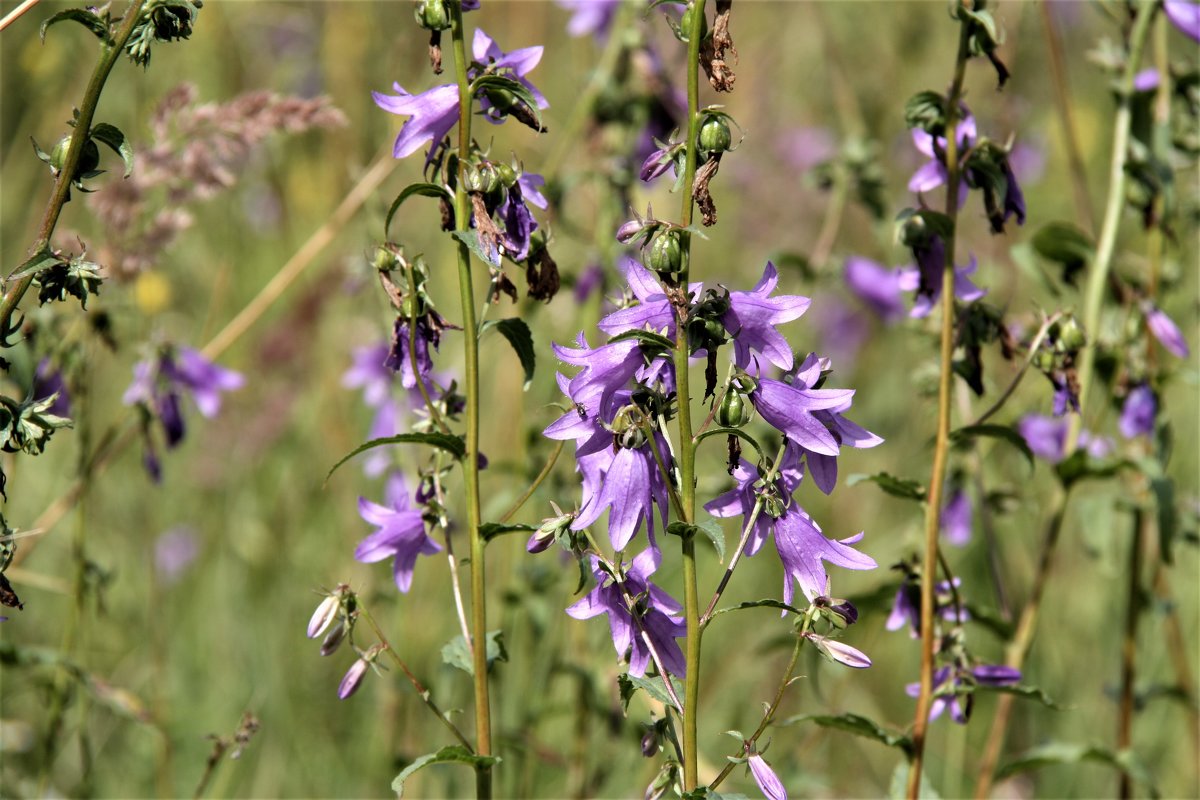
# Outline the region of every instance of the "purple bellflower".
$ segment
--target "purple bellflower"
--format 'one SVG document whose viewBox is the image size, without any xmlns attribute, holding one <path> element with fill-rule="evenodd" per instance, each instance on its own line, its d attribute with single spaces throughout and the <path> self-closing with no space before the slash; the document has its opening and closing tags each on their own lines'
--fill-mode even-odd
<svg viewBox="0 0 1200 800">
<path fill-rule="evenodd" d="M 34 374 L 32 394 L 34 398 L 40 400 L 55 394 L 55 401 L 45 410 L 50 414 L 62 417 L 70 417 L 70 400 L 62 374 L 59 370 L 53 367 L 48 358 L 44 358 L 39 361 Z"/>
<path fill-rule="evenodd" d="M 885 323 L 892 324 L 904 316 L 905 310 L 901 297 L 902 290 L 899 270 L 890 270 L 875 262 L 865 258 L 853 256 L 846 260 L 844 275 L 845 283 L 850 290 L 862 303 Z"/>
<path fill-rule="evenodd" d="M 936 147 L 934 137 L 922 129 L 914 128 L 911 132 L 913 143 L 917 150 L 929 160 L 914 173 L 908 184 L 909 190 L 919 194 L 927 193 L 943 185 L 948 181 L 949 173 L 944 161 L 947 142 L 944 137 L 936 137 Z M 959 155 L 963 154 L 974 142 L 977 137 L 977 131 L 974 117 L 968 113 L 957 125 L 956 134 Z M 958 199 L 959 208 L 965 203 L 968 193 L 968 186 L 964 175 L 960 180 Z"/>
<path fill-rule="evenodd" d="M 942 291 L 942 273 L 945 267 L 945 252 L 944 241 L 938 235 L 933 235 L 926 246 L 913 249 L 917 259 L 917 266 L 900 269 L 897 282 L 902 290 L 916 292 L 916 300 L 910 316 L 916 318 L 922 318 L 928 315 L 940 299 Z M 971 303 L 986 295 L 987 290 L 975 286 L 968 276 L 977 271 L 977 259 L 972 255 L 967 265 L 955 268 L 954 290 L 956 299 Z"/>
<path fill-rule="evenodd" d="M 411 586 L 417 555 L 430 555 L 441 551 L 441 546 L 426 534 L 422 509 L 411 508 L 408 493 L 403 477 L 397 472 L 388 478 L 385 489 L 387 506 L 377 504 L 364 498 L 359 497 L 359 514 L 367 522 L 376 526 L 377 530 L 361 541 L 354 552 L 355 559 L 363 563 L 374 563 L 394 556 L 393 572 L 396 585 L 401 592 L 407 593 Z"/>
<path fill-rule="evenodd" d="M 1035 455 L 1055 465 L 1068 455 L 1065 451 L 1069 422 L 1066 418 L 1057 419 L 1036 414 L 1028 414 L 1018 422 L 1017 429 Z M 1103 458 L 1113 450 L 1113 442 L 1106 437 L 1094 435 L 1085 430 L 1081 430 L 1078 437 L 1078 446 L 1086 450 L 1089 455 L 1095 458 Z"/>
<path fill-rule="evenodd" d="M 352 366 L 342 375 L 342 385 L 347 389 L 362 388 L 364 402 L 371 407 L 379 407 L 389 399 L 394 378 L 394 372 L 385 365 L 389 355 L 390 348 L 387 342 L 380 342 L 376 344 L 354 348 Z"/>
<path fill-rule="evenodd" d="M 759 753 L 752 753 L 747 760 L 747 764 L 756 783 L 767 800 L 788 800 L 788 793 L 777 775 Z"/>
<path fill-rule="evenodd" d="M 651 660 L 650 648 L 645 641 L 648 636 L 667 673 L 682 677 L 686 670 L 686 662 L 677 640 L 686 636 L 686 623 L 679 617 L 683 607 L 665 592 L 649 582 L 649 577 L 657 570 L 662 556 L 656 548 L 650 547 L 633 559 L 620 584 L 593 559 L 593 571 L 597 584 L 587 595 L 566 610 L 570 616 L 580 620 L 608 614 L 613 643 L 619 658 L 628 658 L 630 675 L 643 677 Z M 634 618 L 625 599 L 625 593 L 635 600 L 638 619 Z"/>
<path fill-rule="evenodd" d="M 1146 302 L 1143 306 L 1147 326 L 1153 336 L 1167 351 L 1179 358 L 1184 359 L 1188 357 L 1190 352 L 1188 345 L 1181 331 L 1171 318 L 1155 306 Z"/>
<path fill-rule="evenodd" d="M 172 351 L 164 350 L 155 358 L 140 362 L 134 366 L 134 380 L 122 398 L 126 405 L 140 404 L 158 418 L 164 430 L 168 447 L 174 447 L 183 439 L 186 431 L 181 408 L 182 395 L 189 395 L 202 415 L 210 419 L 219 412 L 222 392 L 239 389 L 245 384 L 242 374 L 218 366 L 193 349 L 180 346 Z"/>
<path fill-rule="evenodd" d="M 959 488 L 951 494 L 942 511 L 941 524 L 941 530 L 947 542 L 958 547 L 965 546 L 970 540 L 972 535 L 973 515 L 973 505 L 969 494 L 964 490 Z"/>
<path fill-rule="evenodd" d="M 885 628 L 890 631 L 895 631 L 908 626 L 911 638 L 920 638 L 921 619 L 920 610 L 921 596 L 918 576 L 909 574 L 898 588 Z M 955 577 L 953 587 L 949 581 L 941 581 L 935 586 L 934 607 L 934 615 L 952 624 L 960 624 L 969 618 L 968 612 L 955 606 L 953 589 L 957 589 L 961 584 L 961 579 Z"/>
<path fill-rule="evenodd" d="M 1165 0 L 1164 5 L 1165 14 L 1171 23 L 1180 31 L 1195 41 L 1200 42 L 1200 4 L 1191 0 Z"/>
<path fill-rule="evenodd" d="M 785 569 L 784 602 L 790 604 L 794 597 L 793 579 L 799 584 L 804 595 L 810 600 L 825 593 L 828 585 L 828 577 L 822 562 L 826 561 L 848 569 L 872 569 L 876 567 L 875 561 L 851 547 L 864 537 L 862 533 L 840 541 L 826 538 L 819 527 L 791 496 L 802 480 L 801 448 L 791 442 L 786 446 L 779 475 L 771 486 L 757 490 L 754 485 L 759 479 L 758 469 L 743 459 L 733 473 L 737 485 L 734 489 L 705 504 L 705 509 L 715 517 L 724 518 L 739 516 L 748 519 L 758 501 L 758 492 L 766 492 L 763 509 L 756 519 L 745 548 L 746 556 L 755 556 L 768 535 L 773 534 L 777 551 Z"/>
<path fill-rule="evenodd" d="M 533 233 L 539 227 L 527 205 L 528 203 L 545 210 L 549 204 L 538 188 L 546 183 L 541 175 L 522 173 L 514 185 L 508 189 L 504 200 L 497 210 L 505 231 L 503 243 L 506 253 L 515 260 L 520 261 L 528 257 L 530 249 L 530 240 Z"/>
<path fill-rule="evenodd" d="M 972 690 L 975 685 L 994 686 L 1011 686 L 1019 682 L 1021 675 L 1020 671 L 1011 667 L 996 665 L 980 665 L 970 669 L 957 666 L 946 666 L 937 670 L 933 675 L 934 697 L 930 707 L 929 721 L 937 719 L 949 708 L 951 719 L 960 724 L 966 724 L 970 715 Z M 917 697 L 920 692 L 920 683 L 906 685 L 906 693 L 911 697 Z M 962 700 L 965 696 L 965 708 Z"/>
<path fill-rule="evenodd" d="M 882 444 L 883 439 L 844 417 L 843 412 L 849 410 L 854 390 L 808 389 L 817 383 L 829 365 L 828 361 L 810 353 L 795 370 L 792 384 L 766 379 L 759 380 L 757 389 L 750 394 L 751 401 L 762 418 L 803 449 L 808 469 L 817 487 L 825 494 L 831 493 L 837 481 L 837 456 L 842 446 L 864 449 Z"/>
<path fill-rule="evenodd" d="M 776 330 L 775 326 L 797 319 L 806 311 L 810 303 L 809 298 L 790 295 L 771 296 L 778 284 L 778 273 L 774 265 L 768 261 L 761 279 L 751 291 L 729 291 L 729 308 L 720 320 L 734 342 L 734 362 L 743 369 L 754 370 L 753 354 L 758 353 L 783 370 L 791 369 L 793 362 L 792 352 L 785 338 Z M 599 325 L 601 330 L 613 336 L 630 330 L 645 329 L 662 332 L 671 339 L 675 336 L 675 313 L 663 289 L 651 271 L 632 258 L 625 258 L 620 266 L 639 304 L 606 315 Z M 694 298 L 703 292 L 703 283 L 693 283 L 687 288 Z"/>
<path fill-rule="evenodd" d="M 556 4 L 573 13 L 567 25 L 567 32 L 572 37 L 591 35 L 600 42 L 606 39 L 621 0 L 556 0 Z"/>
<path fill-rule="evenodd" d="M 1150 387 L 1143 384 L 1130 390 L 1125 400 L 1118 426 L 1121 433 L 1125 438 L 1131 439 L 1140 436 L 1152 436 L 1154 432 L 1157 409 L 1157 402 L 1153 391 Z"/>
<path fill-rule="evenodd" d="M 394 158 L 406 157 L 427 144 L 431 145 L 426 164 L 431 161 L 437 146 L 458 121 L 459 107 L 459 91 L 456 83 L 438 86 L 416 95 L 409 94 L 398 82 L 393 84 L 396 95 L 371 92 L 376 105 L 388 112 L 408 117 L 396 139 L 393 150 Z M 488 65 L 492 73 L 509 74 L 529 89 L 540 109 L 548 108 L 545 97 L 523 77 L 536 66 L 542 55 L 543 47 L 528 47 L 504 53 L 489 36 L 480 29 L 476 29 L 473 45 L 473 56 L 476 61 Z M 493 123 L 503 122 L 503 113 L 485 98 L 481 102 L 484 115 Z M 473 80 L 477 70 L 472 69 L 468 77 Z"/>
</svg>

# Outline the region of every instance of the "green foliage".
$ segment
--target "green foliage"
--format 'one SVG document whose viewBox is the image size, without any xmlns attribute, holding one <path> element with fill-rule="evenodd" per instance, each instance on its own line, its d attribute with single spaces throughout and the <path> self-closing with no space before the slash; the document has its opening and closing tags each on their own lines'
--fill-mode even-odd
<svg viewBox="0 0 1200 800">
<path fill-rule="evenodd" d="M 1004 442 L 1019 451 L 1026 459 L 1031 469 L 1034 465 L 1034 455 L 1024 438 L 1017 432 L 1008 426 L 989 424 L 967 426 L 951 431 L 950 436 L 951 442 L 956 445 L 966 445 L 979 438 L 992 438 Z"/>
<path fill-rule="evenodd" d="M 449 204 L 453 204 L 453 196 L 443 187 L 437 184 L 424 182 L 411 184 L 401 191 L 392 203 L 386 215 L 384 228 L 385 236 L 389 235 L 390 227 L 395 215 L 406 200 L 414 196 L 421 196 L 438 198 Z"/>
<path fill-rule="evenodd" d="M 1014 759 L 1004 764 L 997 772 L 997 779 L 1002 779 L 1023 772 L 1056 765 L 1074 765 L 1084 763 L 1096 763 L 1105 765 L 1127 774 L 1136 781 L 1147 787 L 1153 797 L 1158 795 L 1153 777 L 1132 751 L 1114 751 L 1105 747 L 1064 742 L 1049 742 L 1026 751 Z"/>
<path fill-rule="evenodd" d="M 717 554 L 720 563 L 724 563 L 726 549 L 724 533 L 720 525 L 713 520 L 709 519 L 696 524 L 690 524 L 678 521 L 671 522 L 666 529 L 667 534 L 685 538 L 694 536 L 698 533 L 701 534 L 711 542 Z"/>
<path fill-rule="evenodd" d="M 460 461 L 466 454 L 466 445 L 461 437 L 439 433 L 405 433 L 392 436 L 373 439 L 359 446 L 342 458 L 332 466 L 325 477 L 326 483 L 334 472 L 349 460 L 360 454 L 377 447 L 395 444 L 424 444 L 448 452 Z"/>
<path fill-rule="evenodd" d="M 495 329 L 507 340 L 518 357 L 524 373 L 524 389 L 528 391 L 534 375 L 536 362 L 532 334 L 528 325 L 525 321 L 519 318 L 508 318 L 500 320 L 489 320 L 484 322 L 480 329 L 481 336 L 489 330 Z"/>
<path fill-rule="evenodd" d="M 98 38 L 105 46 L 111 46 L 115 43 L 111 32 L 111 20 L 106 11 L 103 16 L 88 8 L 72 8 L 56 13 L 44 21 L 39 30 L 40 37 L 44 42 L 48 28 L 59 22 L 68 21 L 77 22 Z"/>
<path fill-rule="evenodd" d="M 862 474 L 854 474 L 847 477 L 846 485 L 852 486 L 862 482 L 873 482 L 888 494 L 901 499 L 911 500 L 922 503 L 926 500 L 926 490 L 923 484 L 916 480 L 897 477 L 885 472 L 870 475 Z"/>
<path fill-rule="evenodd" d="M 913 745 L 910 736 L 889 731 L 869 718 L 854 713 L 845 713 L 838 715 L 809 714 L 790 717 L 777 724 L 783 726 L 808 722 L 813 722 L 819 726 L 842 731 L 898 749 L 908 755 L 912 752 Z"/>
<path fill-rule="evenodd" d="M 444 663 L 457 668 L 470 675 L 474 675 L 474 665 L 472 656 L 464 638 L 461 634 L 452 639 L 442 647 L 441 656 Z M 487 632 L 486 639 L 486 656 L 489 674 L 492 670 L 494 662 L 508 662 L 508 654 L 504 644 L 503 632 L 499 630 Z"/>
<path fill-rule="evenodd" d="M 495 756 L 480 756 L 470 752 L 460 745 L 445 746 L 434 753 L 422 755 L 418 757 L 396 775 L 391 784 L 391 788 L 398 798 L 403 796 L 404 786 L 405 781 L 420 769 L 433 764 L 444 763 L 457 763 L 467 765 L 473 768 L 492 766 L 500 763 L 502 759 Z"/>
</svg>

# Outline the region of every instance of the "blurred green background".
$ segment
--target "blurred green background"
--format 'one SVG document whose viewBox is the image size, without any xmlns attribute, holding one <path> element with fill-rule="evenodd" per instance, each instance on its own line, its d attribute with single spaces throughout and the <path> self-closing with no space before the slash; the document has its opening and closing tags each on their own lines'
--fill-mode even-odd
<svg viewBox="0 0 1200 800">
<path fill-rule="evenodd" d="M 73 637 L 71 660 L 96 679 L 134 694 L 148 721 L 132 721 L 97 691 L 71 694 L 51 767 L 40 749 L 57 680 L 54 668 L 4 666 L 0 672 L 0 790 L 7 796 L 191 796 L 213 745 L 208 734 L 231 736 L 245 710 L 262 724 L 240 759 L 219 765 L 207 794 L 243 797 L 388 796 L 391 777 L 412 758 L 449 742 L 394 670 L 340 702 L 335 689 L 351 658 L 343 651 L 324 659 L 303 632 L 322 588 L 344 581 L 358 590 L 414 672 L 471 728 L 469 679 L 441 663 L 439 648 L 457 632 L 445 558 L 421 559 L 411 594 L 398 596 L 388 566 L 356 564 L 352 548 L 371 529 L 356 515 L 356 495 L 381 500 L 381 485 L 350 465 L 323 485 L 328 468 L 365 438 L 371 412 L 340 381 L 353 349 L 388 335 L 388 308 L 365 263 L 393 196 L 420 176 L 420 156 L 405 159 L 274 307 L 220 359 L 248 377 L 214 421 L 190 412 L 188 440 L 164 458 L 164 482 L 155 487 L 142 471 L 136 442 L 93 481 L 80 504 L 53 527 L 21 542 L 30 555 L 8 574 L 27 606 L 0 627 L 3 642 L 54 650 Z M 841 285 L 840 264 L 852 252 L 895 266 L 910 260 L 892 241 L 891 216 L 913 202 L 904 185 L 920 160 L 912 150 L 901 112 L 909 94 L 948 85 L 957 37 L 943 2 L 736 3 L 732 28 L 739 53 L 735 93 L 703 100 L 722 103 L 746 133 L 713 185 L 721 219 L 692 257 L 695 278 L 749 289 L 769 257 L 812 251 L 831 199 L 805 175 L 796 133 L 837 146 L 856 134 L 877 141 L 887 187 L 884 221 L 849 203 L 830 259 L 812 275 L 784 266 L 780 290 L 814 297 L 810 312 L 785 330 L 796 350 L 837 353 L 831 386 L 858 388 L 851 418 L 888 440 L 875 450 L 843 452 L 839 487 L 830 499 L 806 485 L 798 497 L 830 537 L 867 531 L 862 547 L 881 565 L 874 573 L 831 570 L 835 594 L 858 602 L 862 618 L 843 638 L 873 657 L 874 668 L 854 672 L 807 656 L 779 715 L 853 711 L 900 730 L 911 722 L 918 643 L 883 628 L 898 576 L 887 567 L 920 548 L 921 510 L 844 476 L 881 471 L 927 481 L 934 424 L 935 343 L 929 327 L 885 328 L 873 322 L 860 348 L 833 331 L 835 315 L 857 309 Z M 253 153 L 233 190 L 189 208 L 196 221 L 141 278 L 109 281 L 89 307 L 110 313 L 119 348 L 90 350 L 83 428 L 58 433 L 43 457 L 9 460 L 8 523 L 24 529 L 73 485 L 81 436 L 94 442 L 128 416 L 121 402 L 140 343 L 155 335 L 199 347 L 240 310 L 328 217 L 376 156 L 389 150 L 401 120 L 374 107 L 369 91 L 434 86 L 408 2 L 206 3 L 191 41 L 157 47 L 148 71 L 118 62 L 96 117 L 124 128 L 136 150 L 150 139 L 149 116 L 168 89 L 193 82 L 200 102 L 224 102 L 249 89 L 329 98 L 349 119 L 346 127 L 273 137 Z M 622 717 L 607 624 L 566 618 L 578 572 L 552 552 L 530 557 L 517 536 L 489 547 L 490 618 L 505 634 L 510 660 L 494 674 L 500 795 L 638 797 L 656 769 L 637 747 L 649 706 L 639 695 Z M 1067 708 L 1018 703 L 1008 752 L 1055 740 L 1114 746 L 1129 514 L 1114 508 L 1120 482 L 1089 484 L 1075 497 L 1026 677 Z M 1013 80 L 1001 94 L 985 61 L 971 62 L 967 98 L 984 132 L 1031 146 L 1043 161 L 1026 179 L 1030 224 L 993 237 L 975 197 L 964 214 L 960 260 L 975 252 L 990 301 L 1030 324 L 1035 309 L 1082 305 L 1074 291 L 1055 298 L 1014 253 L 1044 222 L 1075 218 L 1039 5 L 1018 1 L 997 6 Z M 0 257 L 6 273 L 25 259 L 52 182 L 28 140 L 50 149 L 82 94 L 98 47 L 80 27 L 58 26 L 40 43 L 38 24 L 64 5 L 44 1 L 0 35 Z M 485 342 L 484 518 L 498 517 L 541 467 L 551 448 L 538 432 L 557 416 L 550 341 L 566 342 L 601 313 L 597 297 L 579 307 L 566 290 L 548 306 L 521 306 L 535 332 L 539 375 L 525 394 L 515 359 L 498 337 Z M 488 2 L 470 18 L 507 49 L 544 43 L 543 63 L 531 76 L 550 101 L 543 137 L 515 125 L 476 128 L 497 153 L 515 152 L 533 173 L 563 146 L 559 180 L 606 166 L 596 136 L 561 137 L 601 48 L 565 34 L 568 13 L 548 2 Z M 767 609 L 720 616 L 705 636 L 701 776 L 715 774 L 736 744 L 722 730 L 753 730 L 788 658 L 787 624 Z M 877 797 L 887 792 L 900 753 L 845 734 L 802 725 L 771 731 L 768 758 L 796 796 Z M 1055 3 L 1093 207 L 1103 206 L 1112 106 L 1106 77 L 1085 58 L 1100 37 L 1116 35 L 1111 20 L 1090 4 Z M 980 448 L 991 491 L 1017 496 L 994 521 L 1010 603 L 1026 598 L 1053 478 L 1000 444 Z M 1148 699 L 1135 724 L 1135 748 L 1166 796 L 1198 796 L 1194 721 L 1183 703 L 1161 696 Z M 933 724 L 927 769 L 943 797 L 967 794 L 996 701 L 981 695 L 970 726 Z M 595 190 L 582 186 L 551 219 L 554 255 L 567 280 L 611 252 Z M 1183 503 L 1197 500 L 1197 372 L 1193 356 L 1163 398 L 1178 443 L 1170 468 Z M 451 255 L 434 207 L 409 202 L 392 236 L 428 258 L 441 313 L 457 322 Z M 1114 793 L 1115 773 L 1095 764 L 1030 772 L 997 788 L 998 796 L 1095 797 Z M 1174 684 L 1163 602 L 1145 612 L 1139 644 L 1139 690 Z M 1169 575 L 1194 681 L 1198 603 L 1196 549 L 1183 544 Z M 1197 347 L 1197 252 L 1191 230 L 1167 266 L 1183 278 L 1164 305 Z M 770 548 L 741 565 L 724 602 L 779 596 L 782 569 Z M 578 501 L 569 454 L 517 519 L 534 522 Z M 995 607 L 979 525 L 970 545 L 947 553 L 978 605 Z M 408 796 L 467 796 L 473 791 L 470 770 L 435 766 L 411 779 Z M 77 194 L 59 224 L 60 244 L 78 249 L 68 230 L 98 248 L 105 238 Z M 175 577 L 155 566 L 164 531 L 190 533 L 196 557 Z M 997 421 L 1050 410 L 1050 386 L 1031 374 Z M 956 420 L 978 415 L 1015 369 L 988 352 L 987 398 L 962 397 Z M 672 217 L 679 201 L 663 182 L 635 187 L 632 206 Z M 670 75 L 681 86 L 683 49 L 658 18 L 649 23 Z M 701 473 L 700 498 L 725 490 L 720 448 L 710 450 Z M 981 626 L 970 629 L 973 652 L 999 662 L 1002 643 Z M 1132 215 L 1122 241 L 1135 268 L 1145 244 Z M 81 542 L 94 579 L 81 601 L 74 588 Z M 656 577 L 673 595 L 682 596 L 675 553 Z M 700 572 L 704 598 L 723 570 L 709 549 Z M 456 370 L 460 338 L 448 334 L 437 367 Z M 724 788 L 753 793 L 753 782 L 739 768 Z M 1115 411 L 1093 426 L 1114 435 Z M 1172 31 L 1170 45 L 1184 55 L 1190 43 Z"/>
</svg>

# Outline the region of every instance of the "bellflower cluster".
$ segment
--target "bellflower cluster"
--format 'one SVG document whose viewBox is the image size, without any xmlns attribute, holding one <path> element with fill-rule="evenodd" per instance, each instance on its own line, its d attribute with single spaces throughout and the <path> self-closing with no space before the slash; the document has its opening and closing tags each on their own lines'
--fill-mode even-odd
<svg viewBox="0 0 1200 800">
<path fill-rule="evenodd" d="M 190 396 L 200 413 L 207 418 L 215 417 L 221 407 L 221 393 L 241 388 L 245 382 L 241 374 L 214 364 L 197 351 L 186 347 L 164 347 L 154 357 L 137 363 L 134 368 L 134 379 L 123 396 L 124 404 L 137 406 L 143 410 L 146 419 L 157 418 L 162 428 L 168 449 L 176 447 L 184 438 L 186 429 L 182 408 L 182 397 Z M 144 464 L 151 477 L 158 481 L 162 468 L 147 433 Z"/>
<path fill-rule="evenodd" d="M 682 677 L 685 673 L 685 659 L 677 641 L 686 636 L 686 625 L 680 617 L 682 606 L 665 592 L 649 582 L 649 578 L 657 569 L 661 561 L 661 553 L 653 546 L 639 553 L 629 565 L 621 564 L 621 577 L 612 576 L 593 556 L 592 567 L 597 584 L 585 597 L 568 608 L 567 613 L 578 620 L 587 619 L 604 614 L 608 615 L 613 643 L 619 658 L 628 659 L 630 675 L 643 676 L 651 660 L 650 644 L 661 660 L 663 668 L 671 674 Z M 635 611 L 631 611 L 627 597 L 633 601 Z"/>
</svg>

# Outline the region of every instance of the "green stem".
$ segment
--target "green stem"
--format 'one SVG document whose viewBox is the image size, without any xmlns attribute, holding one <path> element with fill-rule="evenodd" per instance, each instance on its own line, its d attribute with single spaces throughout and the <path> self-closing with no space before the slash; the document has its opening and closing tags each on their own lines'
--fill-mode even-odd
<svg viewBox="0 0 1200 800">
<path fill-rule="evenodd" d="M 542 469 L 527 489 L 499 519 L 500 524 L 507 523 L 517 513 L 551 473 L 555 464 L 565 445 L 565 441 L 559 441 Z"/>
<path fill-rule="evenodd" d="M 76 173 L 102 91 L 112 69 L 119 58 L 141 14 L 145 0 L 133 0 L 127 9 L 112 45 L 102 45 L 101 56 L 93 72 L 83 98 L 68 149 L 41 222 L 37 239 L 31 253 L 48 246 L 64 205 L 68 200 L 72 178 Z M 0 331 L 7 331 L 13 314 L 24 295 L 33 283 L 35 275 L 31 274 L 26 276 L 5 293 L 0 303 Z"/>
<path fill-rule="evenodd" d="M 812 619 L 811 615 L 806 615 L 800 631 L 797 634 L 796 642 L 788 666 L 771 703 L 754 733 L 746 742 L 750 745 L 754 745 L 771 723 L 794 673 L 805 638 L 806 634 L 810 628 Z M 730 761 L 707 787 L 714 792 L 723 781 L 732 771 L 737 764 Z"/>
<path fill-rule="evenodd" d="M 1121 650 L 1121 687 L 1117 736 L 1117 752 L 1128 751 L 1132 746 L 1132 728 L 1135 709 L 1136 646 L 1141 607 L 1141 593 L 1140 580 L 1142 568 L 1142 545 L 1145 516 L 1141 508 L 1134 508 L 1128 557 L 1128 571 L 1126 621 Z M 1127 770 L 1120 770 L 1118 795 L 1122 798 L 1132 798 L 1132 782 Z"/>
<path fill-rule="evenodd" d="M 457 266 L 463 324 L 466 419 L 466 453 L 463 464 L 467 502 L 467 519 L 471 565 L 471 623 L 477 753 L 484 756 L 492 754 L 490 708 L 486 648 L 485 542 L 480 534 L 481 512 L 478 457 L 479 453 L 480 407 L 478 333 L 469 249 L 463 241 L 457 239 Z M 465 172 L 471 152 L 471 97 L 467 76 L 468 61 L 466 53 L 461 2 L 450 2 L 451 24 L 456 78 L 459 90 L 458 148 L 458 175 L 455 194 L 455 222 L 457 231 L 468 232 L 471 215 Z M 482 765 L 476 768 L 476 794 L 478 798 L 490 798 L 492 793 L 491 767 Z"/>
<path fill-rule="evenodd" d="M 370 613 L 360 602 L 359 607 L 359 612 L 368 623 L 378 640 L 384 645 L 387 652 L 395 664 L 404 674 L 424 703 L 447 728 L 469 753 L 474 753 L 474 749 L 465 736 L 437 705 L 433 700 L 429 691 L 411 671 L 407 664 L 400 657 Z"/>
<path fill-rule="evenodd" d="M 682 540 L 685 618 L 687 627 L 685 692 L 683 713 L 684 791 L 689 793 L 698 786 L 698 729 L 701 629 L 694 536 L 685 536 Z M 693 190 L 697 168 L 699 120 L 699 60 L 703 26 L 705 19 L 705 0 L 692 0 L 691 28 L 687 32 L 687 84 L 688 112 L 686 157 L 682 188 L 681 226 L 687 228 L 692 224 L 694 205 Z M 683 521 L 691 524 L 695 517 L 695 446 L 691 416 L 688 365 L 689 353 L 685 320 L 681 318 L 677 320 L 674 356 L 678 400 L 679 450 Z M 691 234 L 685 231 L 681 236 L 682 268 L 678 284 L 680 290 L 686 293 L 689 282 Z"/>
<path fill-rule="evenodd" d="M 1128 158 L 1132 111 L 1131 101 L 1134 82 L 1155 14 L 1160 4 L 1160 0 L 1141 3 L 1130 37 L 1128 55 L 1123 75 L 1117 90 L 1117 101 L 1109 175 L 1109 188 L 1095 260 L 1090 271 L 1085 300 L 1084 326 L 1089 339 L 1082 351 L 1079 369 L 1079 414 L 1071 416 L 1065 452 L 1070 454 L 1076 447 L 1092 384 L 1101 311 L 1125 201 L 1126 163 Z"/>
<path fill-rule="evenodd" d="M 1030 597 L 1022 611 L 1014 634 L 1006 652 L 1005 665 L 1021 670 L 1036 628 L 1039 612 L 1065 515 L 1069 494 L 1069 490 L 1062 490 L 1053 505 L 1054 511 L 1046 530 L 1040 552 L 1038 565 Z M 1002 748 L 1015 696 L 1008 694 L 1001 694 L 997 701 L 996 711 L 978 770 L 979 778 L 974 796 L 981 800 L 990 796 L 990 790 Z"/>
<path fill-rule="evenodd" d="M 912 733 L 913 749 L 908 776 L 907 796 L 912 800 L 918 797 L 930 705 L 932 701 L 935 635 L 934 626 L 934 591 L 937 583 L 938 543 L 941 510 L 949 447 L 955 307 L 954 272 L 960 174 L 957 130 L 962 90 L 969 50 L 969 26 L 964 23 L 961 27 L 953 81 L 947 99 L 945 128 L 947 176 L 945 212 L 950 221 L 950 231 L 946 238 L 941 297 L 942 313 L 940 343 L 937 432 L 926 510 L 925 552 L 921 583 L 921 660 L 920 687 Z"/>
</svg>

